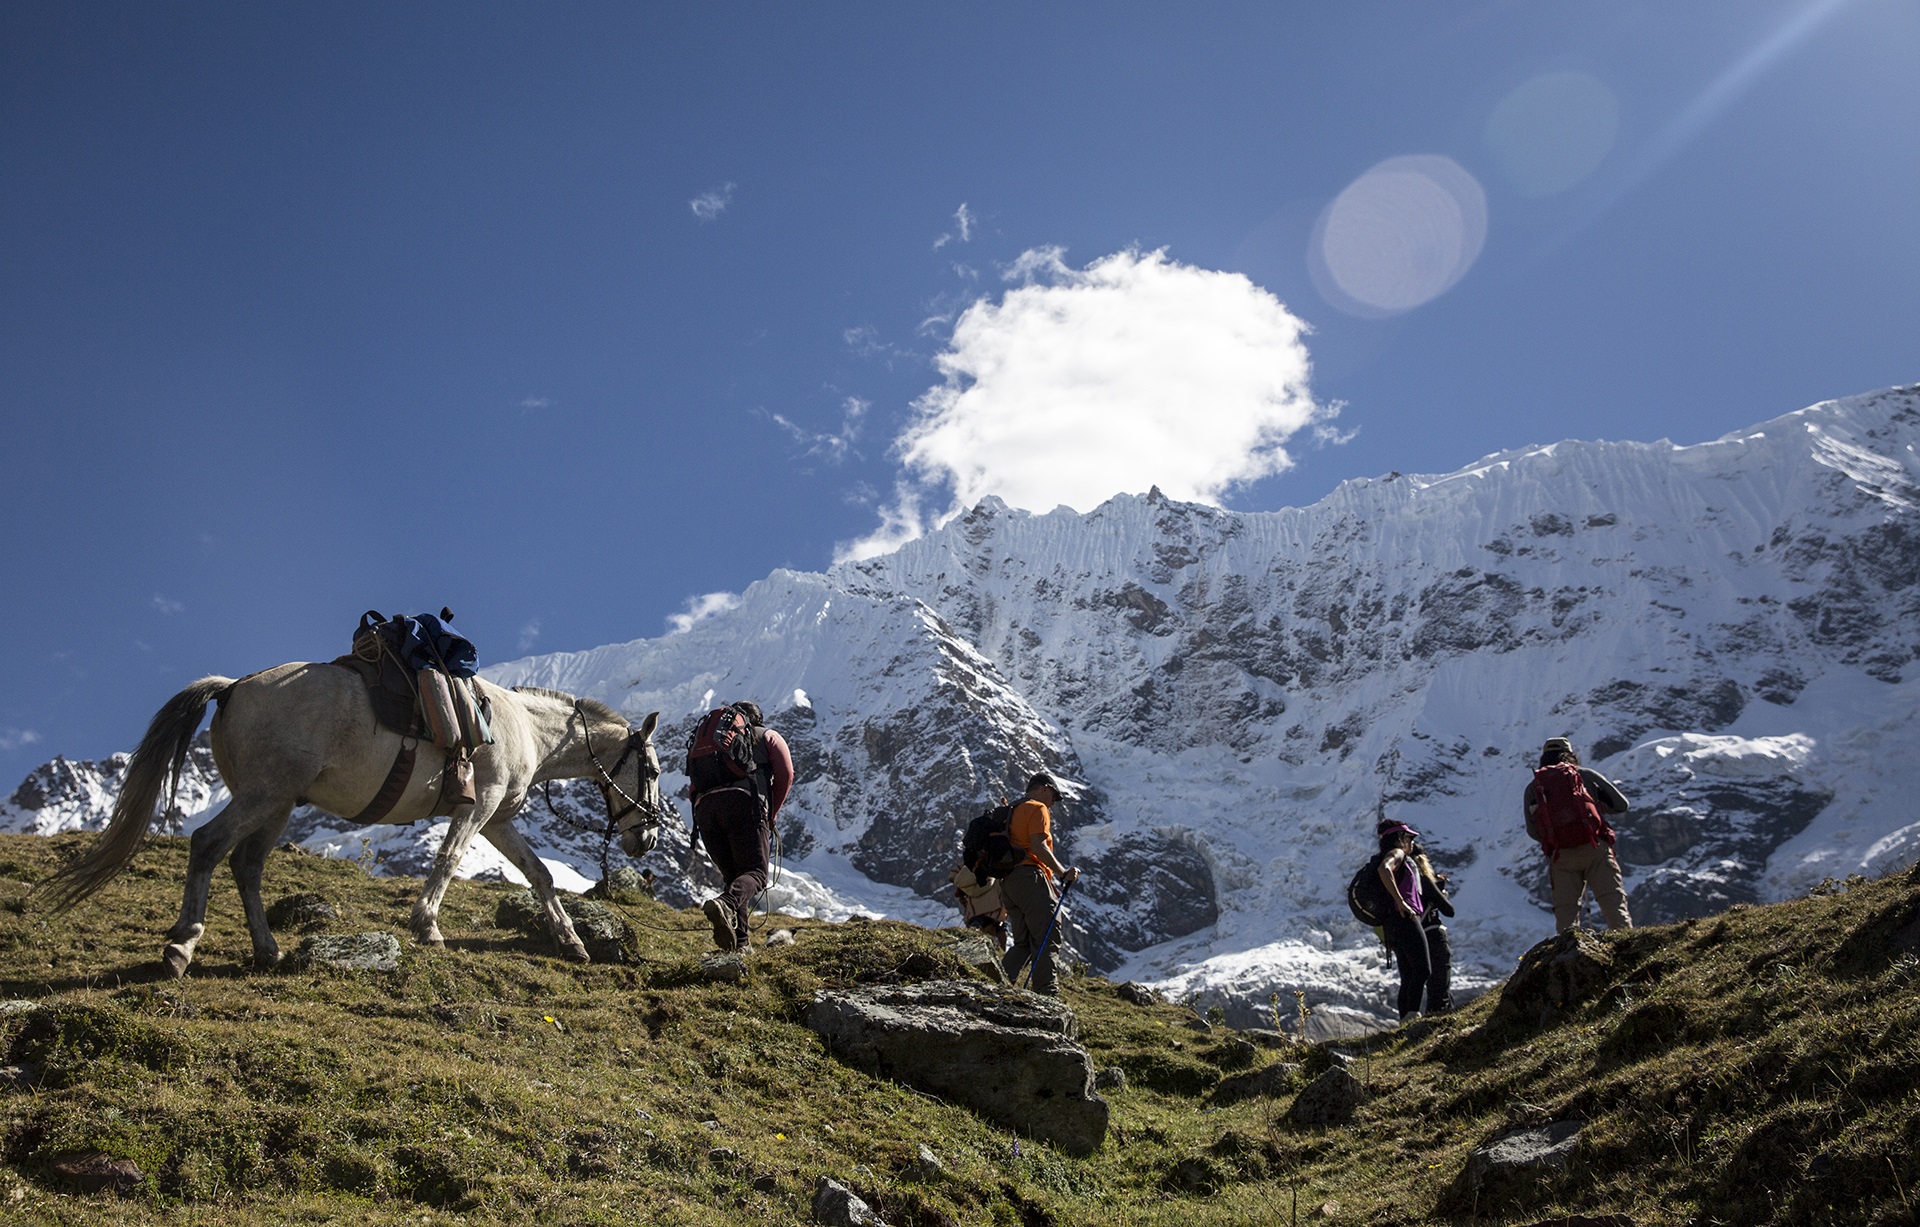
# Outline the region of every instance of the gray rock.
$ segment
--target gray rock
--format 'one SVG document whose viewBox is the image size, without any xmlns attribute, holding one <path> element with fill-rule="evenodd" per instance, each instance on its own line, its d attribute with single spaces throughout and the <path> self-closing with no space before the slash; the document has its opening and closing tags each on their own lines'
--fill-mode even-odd
<svg viewBox="0 0 1920 1227">
<path fill-rule="evenodd" d="M 633 904 L 653 897 L 654 885 L 651 872 L 643 875 L 641 871 L 630 865 L 624 865 L 612 870 L 604 880 L 595 884 L 590 893 L 615 902 Z"/>
<path fill-rule="evenodd" d="M 620 963 L 628 961 L 627 949 L 637 942 L 637 936 L 624 918 L 605 903 L 578 895 L 562 893 L 557 897 L 594 963 Z M 503 928 L 516 929 L 542 942 L 552 940 L 546 913 L 531 890 L 526 889 L 504 897 L 496 908 L 496 924 Z"/>
<path fill-rule="evenodd" d="M 1455 1186 L 1453 1200 L 1477 1206 L 1483 1210 L 1514 1204 L 1525 1204 L 1536 1199 L 1541 1178 L 1567 1169 L 1585 1121 L 1562 1121 L 1508 1131 L 1471 1154 Z"/>
<path fill-rule="evenodd" d="M 1628 1215 L 1616 1213 L 1597 1215 L 1574 1214 L 1540 1221 L 1527 1225 L 1527 1227 L 1636 1227 L 1634 1220 Z"/>
<path fill-rule="evenodd" d="M 929 981 L 914 984 L 817 993 L 804 1018 L 807 1025 L 826 1039 L 832 1051 L 847 1063 L 878 1076 L 891 1078 L 961 1104 L 1002 1125 L 1055 1144 L 1067 1152 L 1082 1155 L 1096 1151 L 1104 1140 L 1110 1108 L 1092 1090 L 1092 1058 L 1075 1042 L 1076 1022 L 1071 1011 L 1057 1000 L 968 981 Z"/>
<path fill-rule="evenodd" d="M 1137 1006 L 1146 1007 L 1161 1003 L 1163 999 L 1154 989 L 1129 980 L 1118 987 L 1118 993 L 1123 999 Z"/>
<path fill-rule="evenodd" d="M 907 1179 L 922 1183 L 929 1183 L 944 1177 L 947 1172 L 947 1168 L 934 1151 L 924 1144 L 918 1144 L 916 1159 L 905 1168 L 902 1174 Z"/>
<path fill-rule="evenodd" d="M 276 931 L 308 933 L 319 931 L 339 921 L 340 913 L 336 905 L 322 895 L 311 893 L 301 893 L 277 899 L 267 907 L 266 914 L 270 927 Z"/>
<path fill-rule="evenodd" d="M 40 1002 L 24 999 L 13 999 L 0 1002 L 0 1016 L 24 1013 L 40 1008 Z"/>
<path fill-rule="evenodd" d="M 1283 1031 L 1269 1028 L 1241 1028 L 1240 1034 L 1248 1041 L 1265 1048 L 1287 1048 L 1294 1042 L 1292 1037 Z"/>
<path fill-rule="evenodd" d="M 1303 1067 L 1294 1063 L 1279 1062 L 1225 1079 L 1214 1089 L 1215 1098 L 1222 1102 L 1232 1102 L 1249 1098 L 1274 1098 L 1289 1091 L 1303 1072 Z"/>
<path fill-rule="evenodd" d="M 357 934 L 329 935 L 311 935 L 303 939 L 290 960 L 295 969 L 322 967 L 345 971 L 392 971 L 397 969 L 402 950 L 400 940 L 391 933 L 377 931 Z"/>
<path fill-rule="evenodd" d="M 1118 1091 L 1127 1089 L 1127 1080 L 1125 1072 L 1121 1067 L 1108 1067 L 1098 1071 L 1095 1075 L 1093 1084 L 1096 1091 Z"/>
<path fill-rule="evenodd" d="M 1296 1123 L 1311 1127 L 1319 1127 L 1340 1124 L 1350 1119 L 1354 1111 L 1366 1098 L 1365 1086 L 1346 1068 L 1337 1065 L 1319 1076 L 1296 1097 L 1289 1114 Z"/>
<path fill-rule="evenodd" d="M 829 1178 L 821 1177 L 811 1204 L 814 1219 L 830 1227 L 887 1227 L 884 1221 L 860 1198 L 845 1186 Z"/>
<path fill-rule="evenodd" d="M 145 1176 L 133 1159 L 113 1157 L 97 1151 L 63 1156 L 52 1163 L 52 1169 L 62 1180 L 84 1192 L 93 1193 L 105 1191 L 130 1192 L 144 1184 Z"/>
<path fill-rule="evenodd" d="M 738 952 L 705 955 L 699 961 L 699 978 L 709 983 L 739 983 L 748 978 L 749 970 L 745 957 Z"/>
<path fill-rule="evenodd" d="M 794 930 L 783 928 L 770 932 L 763 945 L 768 948 L 791 945 L 796 941 Z"/>
<path fill-rule="evenodd" d="M 953 948 L 955 956 L 963 962 L 989 978 L 1001 983 L 1006 981 L 1002 960 L 1002 953 L 995 942 L 983 936 L 970 934 L 957 940 Z"/>
<path fill-rule="evenodd" d="M 1611 971 L 1612 953 L 1600 939 L 1585 930 L 1576 929 L 1541 942 L 1524 954 L 1515 970 L 1501 990 L 1499 1010 L 1512 1018 L 1543 1026 L 1569 1007 L 1585 999 L 1606 982 Z"/>
</svg>

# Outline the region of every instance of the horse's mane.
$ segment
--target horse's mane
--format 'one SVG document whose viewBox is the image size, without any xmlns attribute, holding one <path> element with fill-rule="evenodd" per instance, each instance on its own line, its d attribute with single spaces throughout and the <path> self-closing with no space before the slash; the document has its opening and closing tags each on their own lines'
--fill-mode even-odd
<svg viewBox="0 0 1920 1227">
<path fill-rule="evenodd" d="M 626 718 L 610 706 L 596 699 L 577 696 L 553 689 L 528 686 L 516 686 L 511 688 L 514 693 L 544 697 L 571 705 L 576 705 L 590 717 L 608 722 L 627 723 Z"/>
</svg>

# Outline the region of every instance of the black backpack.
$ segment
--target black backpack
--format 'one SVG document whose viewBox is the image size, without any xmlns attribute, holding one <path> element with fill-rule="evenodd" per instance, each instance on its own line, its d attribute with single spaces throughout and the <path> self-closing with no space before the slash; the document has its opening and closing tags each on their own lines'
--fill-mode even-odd
<svg viewBox="0 0 1920 1227">
<path fill-rule="evenodd" d="M 1378 872 L 1386 853 L 1378 853 L 1354 874 L 1347 889 L 1347 899 L 1352 915 L 1362 923 L 1374 927 L 1383 926 L 1397 911 Z"/>
<path fill-rule="evenodd" d="M 755 748 L 755 727 L 747 713 L 738 706 L 730 705 L 709 712 L 696 727 L 689 740 L 686 756 L 686 772 L 693 798 L 715 788 L 736 786 L 744 782 L 757 788 L 759 782 Z"/>
<path fill-rule="evenodd" d="M 962 861 L 982 885 L 993 879 L 1003 878 L 1027 860 L 1028 852 L 1012 844 L 1008 830 L 1014 806 L 1003 802 L 971 820 L 963 837 Z"/>
</svg>

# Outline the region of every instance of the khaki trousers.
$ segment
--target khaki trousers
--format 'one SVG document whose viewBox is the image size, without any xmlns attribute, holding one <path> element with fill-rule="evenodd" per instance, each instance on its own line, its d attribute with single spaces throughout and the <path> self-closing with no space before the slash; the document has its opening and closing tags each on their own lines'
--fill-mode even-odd
<svg viewBox="0 0 1920 1227">
<path fill-rule="evenodd" d="M 1585 888 L 1591 888 L 1604 916 L 1608 930 L 1632 928 L 1620 867 L 1611 848 L 1604 842 L 1559 850 L 1554 856 L 1550 869 L 1550 884 L 1557 932 L 1564 933 L 1575 926 Z"/>
</svg>

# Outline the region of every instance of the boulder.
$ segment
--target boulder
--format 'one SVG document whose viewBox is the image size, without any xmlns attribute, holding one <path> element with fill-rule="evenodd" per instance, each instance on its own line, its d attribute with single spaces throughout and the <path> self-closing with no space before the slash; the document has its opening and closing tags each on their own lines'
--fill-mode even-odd
<svg viewBox="0 0 1920 1227">
<path fill-rule="evenodd" d="M 821 1177 L 811 1204 L 812 1213 L 815 1220 L 830 1227 L 887 1227 L 885 1221 L 847 1187 L 829 1178 Z"/>
<path fill-rule="evenodd" d="M 1470 1206 L 1485 1211 L 1504 1206 L 1531 1204 L 1539 1199 L 1541 1178 L 1567 1169 L 1585 1121 L 1561 1121 L 1509 1130 L 1493 1139 L 1490 1143 L 1473 1151 L 1450 1192 L 1449 1201 L 1456 1206 Z"/>
<path fill-rule="evenodd" d="M 145 1176 L 134 1160 L 94 1151 L 63 1156 L 51 1162 L 51 1169 L 61 1180 L 83 1192 L 94 1193 L 106 1191 L 131 1192 L 145 1183 Z"/>
<path fill-rule="evenodd" d="M 745 957 L 737 952 L 707 954 L 699 959 L 696 979 L 711 983 L 739 983 L 748 978 L 749 970 Z"/>
<path fill-rule="evenodd" d="M 965 1106 L 998 1123 L 1084 1156 L 1097 1150 L 1104 1139 L 1110 1108 L 1092 1089 L 1093 1072 L 1090 1054 L 1075 1042 L 1077 1023 L 1071 1011 L 1057 1000 L 970 981 L 945 981 L 817 992 L 804 1019 L 846 1063 L 877 1076 L 894 1079 Z"/>
<path fill-rule="evenodd" d="M 1349 1120 L 1357 1106 L 1366 1099 L 1366 1088 L 1345 1066 L 1336 1065 L 1320 1075 L 1297 1096 L 1290 1110 L 1290 1118 L 1297 1124 L 1314 1127 L 1342 1124 Z"/>
<path fill-rule="evenodd" d="M 1512 1019 L 1535 1025 L 1547 1025 L 1570 1007 L 1586 999 L 1607 982 L 1611 971 L 1612 953 L 1601 939 L 1588 931 L 1577 928 L 1541 942 L 1526 952 L 1502 989 L 1498 1009 Z"/>
<path fill-rule="evenodd" d="M 301 893 L 278 898 L 266 908 L 266 914 L 270 927 L 275 931 L 307 933 L 319 931 L 339 921 L 340 913 L 336 905 L 322 895 L 311 893 Z"/>
<path fill-rule="evenodd" d="M 402 950 L 400 940 L 390 932 L 377 931 L 355 934 L 330 935 L 316 934 L 304 938 L 289 960 L 295 970 L 323 967 L 344 971 L 392 971 L 397 969 Z"/>
<path fill-rule="evenodd" d="M 953 954 L 963 963 L 996 982 L 1006 983 L 1002 953 L 997 943 L 983 936 L 969 934 L 958 939 L 953 946 Z"/>
<path fill-rule="evenodd" d="M 1118 987 L 1117 994 L 1125 1000 L 1137 1006 L 1146 1007 L 1161 1003 L 1163 999 L 1155 990 L 1133 981 L 1127 981 Z"/>
<path fill-rule="evenodd" d="M 1250 1098 L 1274 1098 L 1290 1090 L 1303 1071 L 1302 1065 L 1282 1062 L 1225 1079 L 1215 1088 L 1214 1095 L 1219 1102 L 1228 1103 Z"/>
<path fill-rule="evenodd" d="M 623 917 L 605 903 L 578 895 L 562 893 L 557 897 L 594 963 L 621 963 L 629 961 L 627 950 L 637 945 L 637 936 Z M 551 932 L 546 914 L 531 889 L 526 889 L 503 897 L 496 909 L 496 924 L 502 928 L 516 929 L 538 940 L 551 941 Z"/>
</svg>

